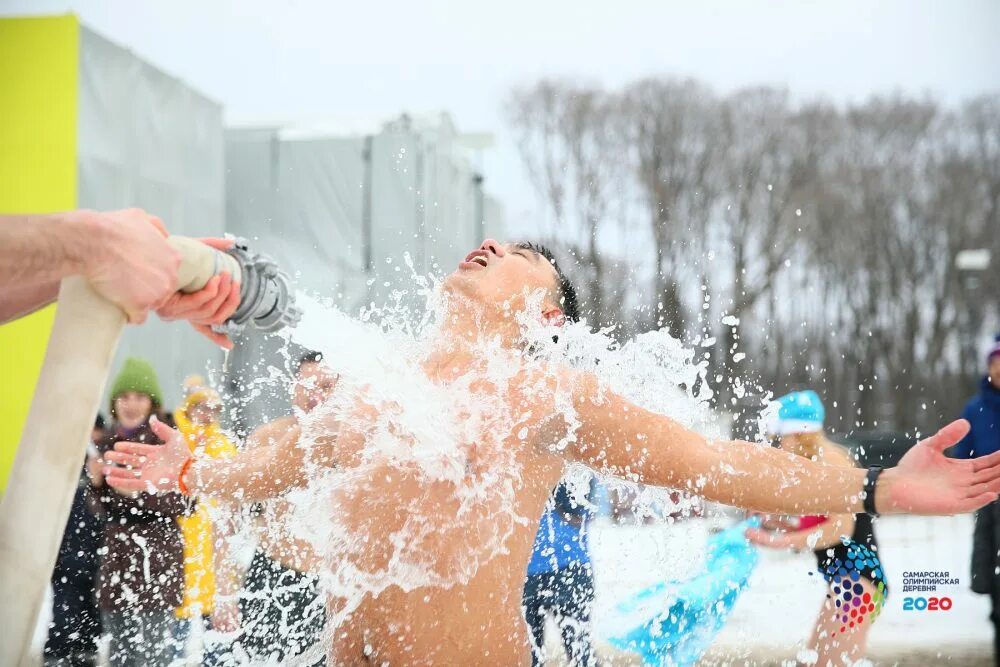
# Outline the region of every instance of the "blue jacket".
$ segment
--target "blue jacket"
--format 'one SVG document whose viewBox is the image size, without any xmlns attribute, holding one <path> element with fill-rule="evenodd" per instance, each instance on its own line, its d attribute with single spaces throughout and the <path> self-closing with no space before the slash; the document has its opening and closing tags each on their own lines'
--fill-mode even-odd
<svg viewBox="0 0 1000 667">
<path fill-rule="evenodd" d="M 589 507 L 576 503 L 563 481 L 553 492 L 536 534 L 532 556 L 527 569 L 527 575 L 545 574 L 558 571 L 572 566 L 590 563 L 589 545 L 587 537 L 588 525 L 594 514 Z M 588 500 L 593 497 L 596 485 L 592 478 L 588 494 Z"/>
<path fill-rule="evenodd" d="M 967 404 L 961 416 L 971 422 L 971 429 L 968 435 L 954 447 L 952 455 L 956 458 L 975 458 L 1000 450 L 1000 390 L 995 387 L 984 377 L 980 386 L 980 393 Z"/>
</svg>

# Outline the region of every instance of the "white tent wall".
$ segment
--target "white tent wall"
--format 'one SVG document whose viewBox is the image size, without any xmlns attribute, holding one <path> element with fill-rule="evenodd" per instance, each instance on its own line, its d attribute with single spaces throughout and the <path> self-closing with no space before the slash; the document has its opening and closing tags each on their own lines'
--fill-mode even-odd
<svg viewBox="0 0 1000 667">
<path fill-rule="evenodd" d="M 479 197 L 482 183 L 460 145 L 455 127 L 448 113 L 438 113 L 421 116 L 404 116 L 386 125 L 383 131 L 374 137 L 374 169 L 372 231 L 374 256 L 381 259 L 391 258 L 393 263 L 376 264 L 375 269 L 379 276 L 378 285 L 388 281 L 392 287 L 408 287 L 410 272 L 405 267 L 396 272 L 397 257 L 408 251 L 418 274 L 434 273 L 439 275 L 449 272 L 466 253 L 481 242 L 481 225 L 476 217 L 482 213 Z"/>
<path fill-rule="evenodd" d="M 215 102 L 96 33 L 81 26 L 78 140 L 78 206 L 101 210 L 139 206 L 161 217 L 172 234 L 199 236 L 220 236 L 224 228 L 224 178 L 222 109 Z M 191 372 L 204 373 L 221 362 L 221 351 L 186 325 L 160 322 L 154 315 L 143 327 L 127 327 L 117 351 L 113 374 L 126 356 L 136 355 L 149 359 L 158 373 L 167 408 L 174 406 L 180 397 L 182 379 Z"/>
<path fill-rule="evenodd" d="M 365 207 L 365 141 L 363 137 L 314 139 L 285 138 L 280 128 L 229 129 L 226 134 L 226 159 L 228 170 L 226 189 L 227 231 L 248 240 L 253 249 L 268 254 L 291 275 L 298 290 L 334 300 L 339 306 L 353 312 L 368 300 L 364 268 L 366 240 L 361 223 Z M 288 350 L 282 337 L 249 331 L 240 340 L 229 363 L 228 391 L 239 399 L 234 424 L 241 433 L 288 410 L 287 388 L 282 381 L 301 350 Z"/>
</svg>

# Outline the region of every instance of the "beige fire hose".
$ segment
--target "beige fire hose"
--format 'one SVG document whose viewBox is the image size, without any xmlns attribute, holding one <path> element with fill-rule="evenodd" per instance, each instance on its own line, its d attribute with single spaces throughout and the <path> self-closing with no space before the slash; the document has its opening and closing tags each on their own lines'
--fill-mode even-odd
<svg viewBox="0 0 1000 667">
<path fill-rule="evenodd" d="M 126 319 L 120 308 L 97 294 L 83 278 L 71 277 L 61 282 L 56 317 L 38 382 L 0 509 L 0 667 L 30 664 L 30 646 L 63 535 L 94 420 L 97 414 L 116 347 Z M 183 255 L 179 283 L 181 292 L 198 291 L 214 275 L 228 270 L 236 280 L 242 279 L 240 263 L 230 255 L 185 237 L 170 237 L 171 244 Z"/>
</svg>

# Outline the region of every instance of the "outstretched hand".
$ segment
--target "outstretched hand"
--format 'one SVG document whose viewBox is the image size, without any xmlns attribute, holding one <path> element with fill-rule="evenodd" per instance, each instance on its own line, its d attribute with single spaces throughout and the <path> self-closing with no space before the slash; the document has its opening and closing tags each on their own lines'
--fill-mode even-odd
<svg viewBox="0 0 1000 667">
<path fill-rule="evenodd" d="M 113 450 L 104 455 L 104 460 L 115 465 L 106 466 L 104 470 L 105 482 L 114 489 L 123 492 L 165 493 L 179 491 L 178 480 L 183 463 L 192 455 L 181 433 L 160 422 L 155 416 L 150 419 L 150 426 L 155 434 L 165 443 L 161 445 L 154 445 L 124 441 L 117 442 Z"/>
<path fill-rule="evenodd" d="M 997 499 L 1000 488 L 1000 452 L 970 460 L 949 459 L 944 452 L 963 438 L 971 428 L 969 422 L 963 419 L 952 422 L 927 439 L 921 441 L 907 452 L 896 467 L 885 471 L 876 486 L 875 508 L 879 513 L 955 514 L 973 511 Z"/>
</svg>

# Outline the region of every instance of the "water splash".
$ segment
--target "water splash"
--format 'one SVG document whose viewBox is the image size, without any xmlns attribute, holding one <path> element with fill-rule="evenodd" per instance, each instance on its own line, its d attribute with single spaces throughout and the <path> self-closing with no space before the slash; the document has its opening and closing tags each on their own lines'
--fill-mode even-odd
<svg viewBox="0 0 1000 667">
<path fill-rule="evenodd" d="M 583 322 L 557 328 L 541 325 L 542 294 L 527 295 L 528 309 L 517 315 L 524 337 L 524 348 L 511 351 L 486 330 L 466 346 L 474 361 L 451 374 L 428 373 L 428 364 L 443 343 L 442 320 L 452 298 L 435 279 L 415 276 L 411 292 L 395 291 L 383 307 L 371 304 L 354 318 L 325 301 L 302 294 L 296 296 L 304 311 L 300 326 L 288 335 L 289 341 L 320 352 L 340 378 L 335 395 L 309 415 L 299 415 L 302 431 L 299 445 L 306 450 L 309 485 L 285 494 L 280 526 L 265 521 L 264 531 L 287 534 L 321 574 L 322 588 L 330 600 L 327 636 L 332 636 L 368 600 L 390 589 L 447 588 L 468 584 L 484 566 L 509 554 L 509 540 L 516 530 L 534 530 L 539 517 L 526 512 L 522 497 L 531 493 L 516 442 L 528 440 L 524 407 L 553 389 L 548 379 L 566 367 L 596 375 L 602 386 L 647 409 L 667 416 L 710 437 L 724 437 L 724 428 L 708 407 L 712 396 L 706 377 L 708 362 L 662 330 L 645 333 L 622 345 L 607 330 L 593 331 Z M 562 429 L 550 442 L 556 452 L 574 442 L 579 423 L 571 401 L 572 386 L 557 386 L 551 406 Z M 646 489 L 637 498 L 637 516 L 649 515 L 662 507 L 691 508 L 684 498 L 680 503 L 662 490 Z M 583 475 L 568 484 L 582 503 L 587 488 Z M 322 649 L 315 647 L 295 662 L 310 665 Z M 534 386 L 516 382 L 528 369 L 538 380 Z M 255 382 L 276 382 L 277 373 Z"/>
</svg>

